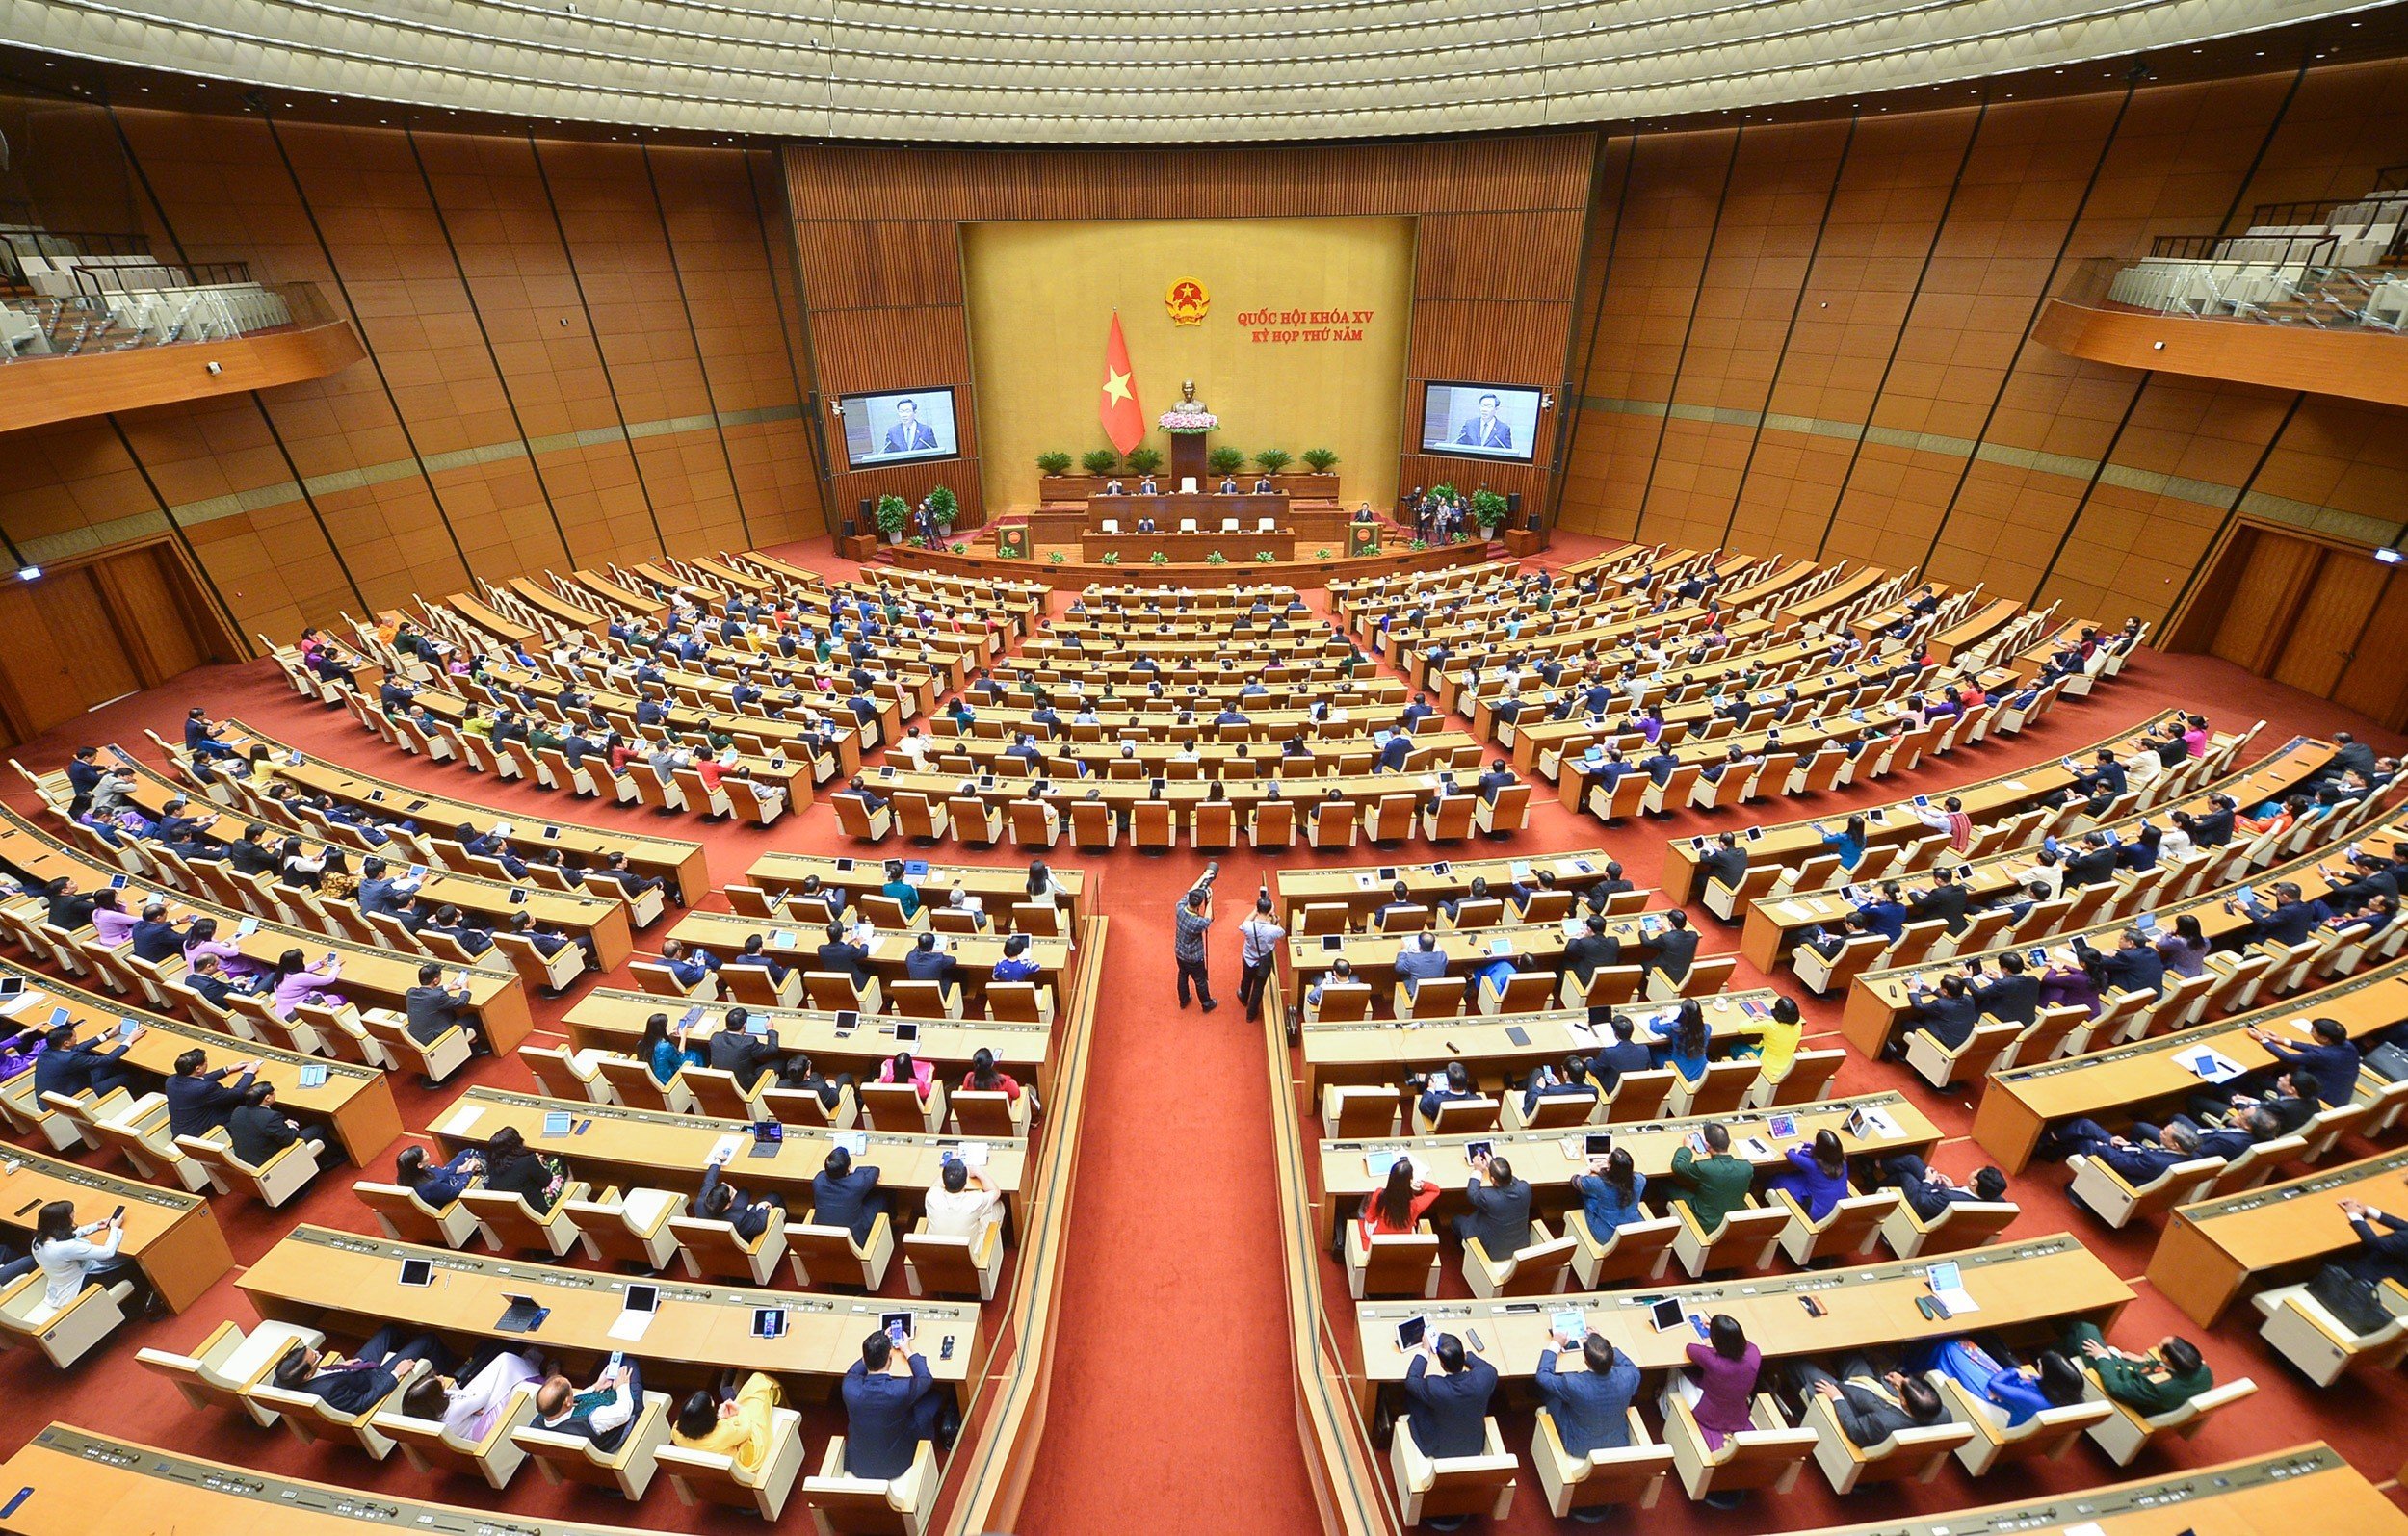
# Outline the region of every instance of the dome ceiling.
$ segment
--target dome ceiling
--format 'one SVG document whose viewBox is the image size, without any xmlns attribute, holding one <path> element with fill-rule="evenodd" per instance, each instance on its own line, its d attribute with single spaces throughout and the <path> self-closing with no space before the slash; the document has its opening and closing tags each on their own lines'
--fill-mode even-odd
<svg viewBox="0 0 2408 1536">
<path fill-rule="evenodd" d="M 641 127 L 802 137 L 1018 143 L 1163 143 L 1429 134 L 1643 119 L 1838 97 L 2107 60 L 2359 10 L 2324 0 L 1358 0 L 1352 3 L 987 6 L 949 0 L 799 0 L 794 4 L 647 0 L 0 0 L 0 36 L 34 49 L 214 79 L 427 107 Z"/>
</svg>

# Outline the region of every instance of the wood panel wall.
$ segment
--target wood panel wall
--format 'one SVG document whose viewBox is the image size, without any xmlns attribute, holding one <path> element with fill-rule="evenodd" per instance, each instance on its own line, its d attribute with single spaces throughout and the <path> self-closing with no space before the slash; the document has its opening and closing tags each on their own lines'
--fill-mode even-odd
<svg viewBox="0 0 2408 1536">
<path fill-rule="evenodd" d="M 1488 140 L 1164 152 L 939 149 L 809 144 L 789 146 L 784 153 L 822 428 L 833 436 L 840 427 L 826 407 L 835 395 L 902 387 L 953 387 L 965 459 L 832 475 L 832 502 L 847 516 L 861 500 L 891 492 L 914 500 L 938 483 L 951 484 L 968 508 L 979 506 L 981 477 L 957 225 L 990 221 L 1409 215 L 1417 220 L 1415 299 L 1400 408 L 1415 429 L 1425 380 L 1465 379 L 1565 392 L 1564 379 L 1595 139 L 1584 132 Z M 1482 483 L 1545 506 L 1563 404 L 1543 416 L 1534 463 L 1527 467 L 1405 453 L 1399 484 Z"/>
</svg>

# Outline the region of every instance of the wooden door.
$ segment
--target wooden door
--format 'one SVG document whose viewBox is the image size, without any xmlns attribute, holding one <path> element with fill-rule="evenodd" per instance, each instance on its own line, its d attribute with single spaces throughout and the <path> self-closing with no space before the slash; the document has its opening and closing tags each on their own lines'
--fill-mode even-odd
<svg viewBox="0 0 2408 1536">
<path fill-rule="evenodd" d="M 2357 551 L 2325 548 L 2320 551 L 2320 561 L 2282 642 L 2269 676 L 2276 681 L 2320 697 L 2330 697 L 2351 660 L 2391 575 L 2391 568 Z"/>
<path fill-rule="evenodd" d="M 2389 568 L 2390 580 L 2354 646 L 2353 654 L 2331 695 L 2335 702 L 2369 716 L 2391 730 L 2408 729 L 2408 577 L 2396 566 Z"/>
<path fill-rule="evenodd" d="M 2302 589 L 2313 581 L 2323 546 L 2261 529 L 2252 532 L 2248 548 L 2226 557 L 2244 561 L 2208 650 L 2255 673 L 2264 676 L 2280 653 Z"/>
</svg>

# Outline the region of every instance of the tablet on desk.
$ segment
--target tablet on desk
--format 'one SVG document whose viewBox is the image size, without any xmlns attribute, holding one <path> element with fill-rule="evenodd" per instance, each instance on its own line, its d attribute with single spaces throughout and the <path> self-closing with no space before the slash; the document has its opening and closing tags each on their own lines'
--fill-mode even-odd
<svg viewBox="0 0 2408 1536">
<path fill-rule="evenodd" d="M 756 1339 L 774 1340 L 782 1338 L 786 1332 L 787 1313 L 784 1308 L 755 1308 L 752 1315 L 751 1333 Z"/>
<path fill-rule="evenodd" d="M 1417 1315 L 1400 1324 L 1396 1331 L 1397 1347 L 1401 1352 L 1409 1353 L 1420 1348 L 1427 1337 L 1429 1321 L 1426 1315 Z"/>
<path fill-rule="evenodd" d="M 1613 1135 L 1610 1132 L 1586 1132 L 1584 1136 L 1584 1156 L 1590 1159 L 1605 1158 L 1611 1152 Z"/>
<path fill-rule="evenodd" d="M 896 1344 L 905 1343 L 913 1332 L 914 1315 L 908 1311 L 881 1313 L 880 1316 L 880 1327 Z"/>
<path fill-rule="evenodd" d="M 1677 1298 L 1664 1298 L 1654 1302 L 1650 1308 L 1650 1322 L 1657 1332 L 1672 1331 L 1683 1326 L 1686 1315 L 1682 1304 Z"/>
<path fill-rule="evenodd" d="M 23 976 L 0 976 L 0 1000 L 19 996 L 24 990 L 25 984 Z"/>
<path fill-rule="evenodd" d="M 505 1298 L 509 1305 L 495 1325 L 495 1331 L 517 1334 L 534 1332 L 548 1315 L 549 1309 L 538 1305 L 532 1296 L 505 1292 Z"/>
<path fill-rule="evenodd" d="M 678 1028 L 685 1029 L 690 1029 L 703 1019 L 705 1011 L 701 1005 L 691 1005 L 680 1018 Z"/>
<path fill-rule="evenodd" d="M 660 1287 L 650 1284 L 629 1284 L 623 1294 L 623 1311 L 639 1313 L 651 1313 L 656 1311 L 660 1297 Z"/>
<path fill-rule="evenodd" d="M 573 1116 L 567 1111 L 546 1111 L 541 1133 L 545 1137 L 566 1136 L 571 1131 Z"/>
<path fill-rule="evenodd" d="M 329 1068 L 321 1062 L 301 1066 L 299 1072 L 298 1085 L 302 1088 L 312 1088 L 324 1085 L 329 1080 Z"/>
<path fill-rule="evenodd" d="M 895 1027 L 895 1039 L 899 1045 L 909 1045 L 917 1042 L 920 1035 L 922 1026 L 916 1021 L 903 1020 L 897 1023 Z"/>
<path fill-rule="evenodd" d="M 431 1260 L 414 1258 L 402 1260 L 399 1279 L 401 1285 L 421 1288 L 431 1285 L 434 1269 Z"/>
</svg>

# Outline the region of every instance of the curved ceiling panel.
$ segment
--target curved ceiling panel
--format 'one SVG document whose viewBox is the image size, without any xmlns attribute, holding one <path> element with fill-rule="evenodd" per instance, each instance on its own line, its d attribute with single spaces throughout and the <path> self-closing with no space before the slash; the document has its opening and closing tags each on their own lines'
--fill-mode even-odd
<svg viewBox="0 0 2408 1536">
<path fill-rule="evenodd" d="M 1009 7 L 948 0 L 0 0 L 0 35 L 32 48 L 223 80 L 431 107 L 636 126 L 773 135 L 977 142 L 1167 143 L 1439 133 L 1641 119 L 1880 91 L 2109 59 L 2363 9 L 2327 0 L 1340 0 L 1269 5 L 1062 3 Z"/>
</svg>

